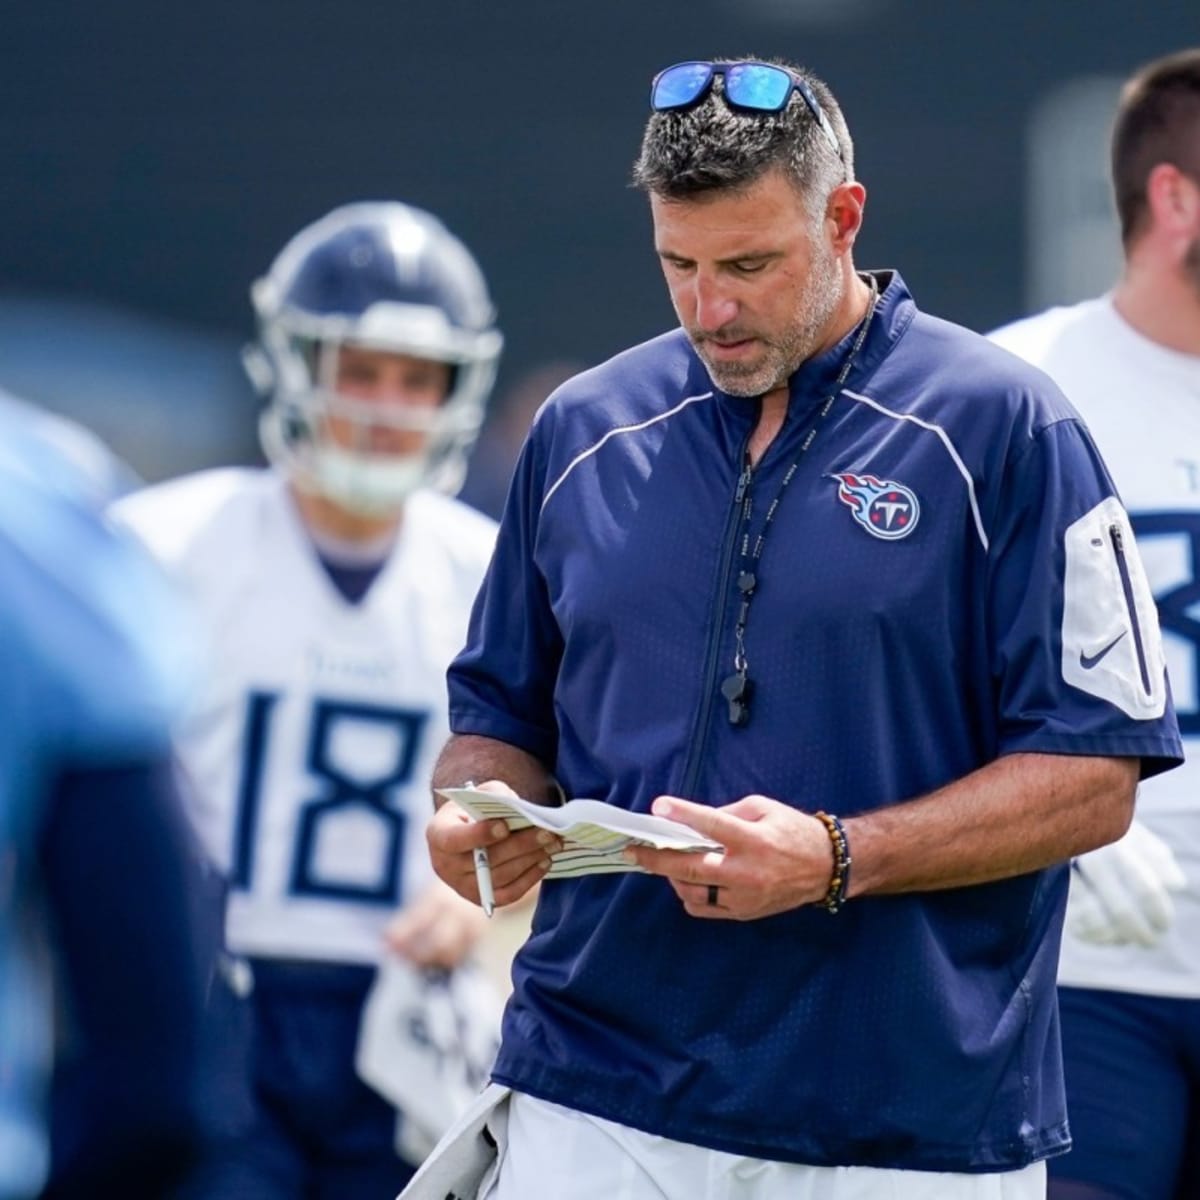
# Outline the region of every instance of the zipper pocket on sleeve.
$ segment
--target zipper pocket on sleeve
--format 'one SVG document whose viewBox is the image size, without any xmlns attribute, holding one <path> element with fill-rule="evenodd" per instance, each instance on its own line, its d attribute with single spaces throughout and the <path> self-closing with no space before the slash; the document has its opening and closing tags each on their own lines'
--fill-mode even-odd
<svg viewBox="0 0 1200 1200">
<path fill-rule="evenodd" d="M 1147 697 L 1152 694 L 1145 648 L 1142 631 L 1139 623 L 1137 610 L 1125 547 L 1122 527 L 1115 523 L 1109 526 L 1110 541 L 1113 549 L 1134 639 L 1142 684 Z"/>
</svg>

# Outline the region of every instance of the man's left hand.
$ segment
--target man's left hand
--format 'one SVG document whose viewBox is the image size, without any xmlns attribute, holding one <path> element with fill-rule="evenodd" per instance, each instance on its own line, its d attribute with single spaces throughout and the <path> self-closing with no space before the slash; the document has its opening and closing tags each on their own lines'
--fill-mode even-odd
<svg viewBox="0 0 1200 1200">
<path fill-rule="evenodd" d="M 477 943 L 486 925 L 486 919 L 479 908 L 461 897 L 438 878 L 415 901 L 400 911 L 387 926 L 385 937 L 388 948 L 418 967 L 437 967 L 451 969 L 459 965 Z"/>
<path fill-rule="evenodd" d="M 763 795 L 750 795 L 722 808 L 715 808 L 664 795 L 654 800 L 653 814 L 681 822 L 726 847 L 724 852 L 697 853 L 630 847 L 624 852 L 630 861 L 668 880 L 690 915 L 705 918 L 753 920 L 819 901 L 827 894 L 833 868 L 833 849 L 826 827 L 819 819 Z"/>
</svg>

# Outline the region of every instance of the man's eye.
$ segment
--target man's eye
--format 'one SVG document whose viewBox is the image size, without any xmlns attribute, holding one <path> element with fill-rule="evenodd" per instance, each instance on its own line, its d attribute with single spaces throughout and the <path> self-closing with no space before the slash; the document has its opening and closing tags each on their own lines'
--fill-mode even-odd
<svg viewBox="0 0 1200 1200">
<path fill-rule="evenodd" d="M 766 263 L 761 260 L 756 260 L 745 262 L 738 262 L 734 264 L 734 268 L 739 274 L 746 275 L 756 274 L 764 269 Z"/>
</svg>

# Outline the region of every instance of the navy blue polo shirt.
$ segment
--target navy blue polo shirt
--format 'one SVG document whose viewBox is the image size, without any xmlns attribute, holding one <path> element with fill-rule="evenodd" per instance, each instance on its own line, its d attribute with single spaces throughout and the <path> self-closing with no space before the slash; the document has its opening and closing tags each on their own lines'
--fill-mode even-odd
<svg viewBox="0 0 1200 1200">
<path fill-rule="evenodd" d="M 449 672 L 452 729 L 504 740 L 541 758 L 568 792 L 642 812 L 663 792 L 719 806 L 752 792 L 846 816 L 920 796 L 1013 751 L 1140 757 L 1148 774 L 1181 757 L 1148 590 L 1120 535 L 1126 522 L 1106 470 L 1073 410 L 1045 376 L 966 330 L 919 313 L 899 276 L 890 271 L 860 354 L 785 492 L 765 544 L 745 643 L 755 689 L 749 724 L 731 726 L 719 688 L 733 661 L 741 510 L 735 498 L 758 402 L 721 394 L 680 330 L 634 348 L 564 384 L 539 412 L 518 465 L 491 568 L 475 607 L 468 644 Z M 1053 985 L 1067 881 L 1062 866 L 984 885 L 928 893 L 857 898 L 835 917 L 811 907 L 745 923 L 690 919 L 664 879 L 631 872 L 544 883 L 530 938 L 518 955 L 495 1078 L 525 1092 L 657 1134 L 739 1154 L 796 1162 L 969 1172 L 1012 1169 L 1068 1146 Z M 786 424 L 753 472 L 749 529 L 755 534 L 832 387 L 850 338 L 794 375 Z M 1127 634 L 1103 654 L 1089 622 L 1096 610 Z"/>
</svg>

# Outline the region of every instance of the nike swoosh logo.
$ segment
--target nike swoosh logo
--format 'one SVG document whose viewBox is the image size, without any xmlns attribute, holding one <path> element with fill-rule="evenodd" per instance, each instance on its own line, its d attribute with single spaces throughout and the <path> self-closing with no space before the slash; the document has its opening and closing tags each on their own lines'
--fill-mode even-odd
<svg viewBox="0 0 1200 1200">
<path fill-rule="evenodd" d="M 1125 630 L 1095 654 L 1090 656 L 1081 650 L 1079 658 L 1080 666 L 1085 670 L 1093 669 L 1114 647 L 1129 632 Z"/>
</svg>

